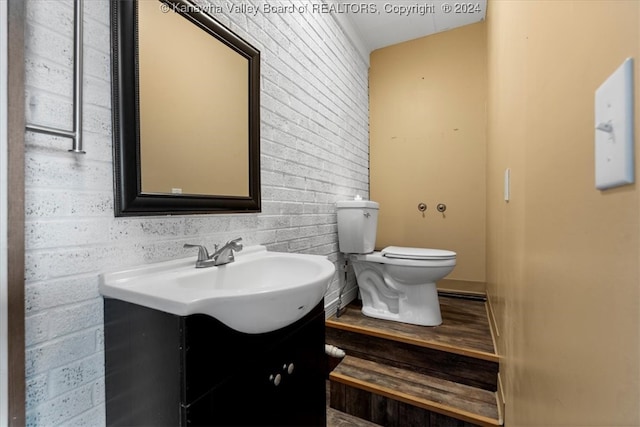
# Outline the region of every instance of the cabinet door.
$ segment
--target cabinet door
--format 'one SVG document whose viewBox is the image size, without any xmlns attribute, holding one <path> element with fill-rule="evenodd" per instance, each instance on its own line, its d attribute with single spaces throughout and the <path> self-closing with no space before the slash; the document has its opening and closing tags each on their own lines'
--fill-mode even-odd
<svg viewBox="0 0 640 427">
<path fill-rule="evenodd" d="M 108 426 L 163 426 L 172 427 L 182 424 L 183 411 L 180 403 L 183 399 L 181 360 L 182 336 L 181 322 L 178 316 L 117 300 L 106 298 L 105 303 L 105 366 L 106 422 Z"/>
<path fill-rule="evenodd" d="M 284 418 L 275 418 L 274 421 L 283 421 L 281 425 L 298 426 L 324 426 L 326 422 L 326 400 L 325 387 L 326 359 L 324 353 L 324 312 L 303 328 L 299 330 L 286 340 L 274 355 L 271 366 L 274 372 L 278 371 L 281 376 L 280 385 L 275 388 L 273 407 L 277 415 L 286 414 Z"/>
</svg>

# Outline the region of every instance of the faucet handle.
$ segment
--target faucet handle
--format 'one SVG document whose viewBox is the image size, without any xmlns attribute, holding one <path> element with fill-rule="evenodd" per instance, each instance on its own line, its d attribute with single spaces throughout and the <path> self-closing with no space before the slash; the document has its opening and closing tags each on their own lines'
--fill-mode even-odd
<svg viewBox="0 0 640 427">
<path fill-rule="evenodd" d="M 198 261 L 205 261 L 210 259 L 210 257 L 208 251 L 206 247 L 202 245 L 192 244 L 187 244 L 189 243 L 183 245 L 184 248 L 198 248 Z"/>
</svg>

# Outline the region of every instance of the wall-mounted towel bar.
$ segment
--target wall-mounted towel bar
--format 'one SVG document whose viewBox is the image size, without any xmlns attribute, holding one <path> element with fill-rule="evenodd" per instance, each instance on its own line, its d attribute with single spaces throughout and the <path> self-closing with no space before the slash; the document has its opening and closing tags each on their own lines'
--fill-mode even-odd
<svg viewBox="0 0 640 427">
<path fill-rule="evenodd" d="M 82 136 L 82 125 L 83 84 L 83 5 L 82 0 L 74 0 L 74 72 L 73 101 L 73 128 L 71 131 L 44 126 L 29 124 L 25 125 L 28 131 L 70 138 L 72 139 L 72 147 L 71 152 L 84 154 Z"/>
</svg>

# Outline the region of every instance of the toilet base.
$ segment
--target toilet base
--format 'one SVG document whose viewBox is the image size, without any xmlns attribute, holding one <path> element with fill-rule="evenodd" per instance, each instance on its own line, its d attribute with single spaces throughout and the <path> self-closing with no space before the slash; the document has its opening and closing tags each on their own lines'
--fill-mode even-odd
<svg viewBox="0 0 640 427">
<path fill-rule="evenodd" d="M 442 324 L 442 320 L 439 305 L 437 308 L 437 312 L 433 310 L 427 311 L 420 316 L 404 316 L 399 313 L 394 313 L 384 310 L 379 310 L 372 307 L 363 306 L 361 312 L 366 316 L 379 319 L 399 322 L 423 326 L 437 326 Z"/>
<path fill-rule="evenodd" d="M 369 317 L 424 326 L 439 326 L 442 322 L 437 290 L 435 282 L 422 282 L 424 274 L 430 269 L 420 268 L 396 268 L 392 265 L 370 262 L 354 261 L 353 264 L 363 305 L 362 313 Z M 447 267 L 448 271 L 452 267 Z"/>
</svg>

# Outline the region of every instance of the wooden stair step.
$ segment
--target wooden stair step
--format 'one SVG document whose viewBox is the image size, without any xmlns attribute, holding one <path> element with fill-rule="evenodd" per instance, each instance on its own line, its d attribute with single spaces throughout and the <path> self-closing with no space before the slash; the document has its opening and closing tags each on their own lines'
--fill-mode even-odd
<svg viewBox="0 0 640 427">
<path fill-rule="evenodd" d="M 442 325 L 434 327 L 420 326 L 368 317 L 361 313 L 361 306 L 356 303 L 349 304 L 340 318 L 332 317 L 326 321 L 326 342 L 343 349 L 348 355 L 409 370 L 413 370 L 422 374 L 479 388 L 490 391 L 497 391 L 498 385 L 499 357 L 494 350 L 494 342 L 488 320 L 486 302 L 482 301 L 440 296 L 440 301 L 443 320 Z"/>
<path fill-rule="evenodd" d="M 391 341 L 375 336 L 371 336 L 348 331 L 326 329 L 326 342 L 342 349 L 349 355 L 357 358 L 370 360 L 375 362 L 418 372 L 422 374 L 460 383 L 490 391 L 497 391 L 497 377 L 499 369 L 498 363 L 452 353 L 416 346 L 402 342 Z"/>
<path fill-rule="evenodd" d="M 394 407 L 387 402 L 383 403 L 384 408 L 379 411 L 387 413 L 380 415 L 370 408 L 381 406 L 380 397 L 421 409 L 425 411 L 426 416 L 432 415 L 459 420 L 466 425 L 499 426 L 503 424 L 496 393 L 422 374 L 416 372 L 350 356 L 346 356 L 343 360 L 330 374 L 331 388 L 331 407 L 355 415 L 373 422 L 387 425 L 387 422 L 381 422 L 380 417 L 387 417 L 400 425 L 410 425 L 397 414 L 388 414 Z M 344 390 L 340 391 L 340 386 L 357 389 L 366 392 L 370 397 L 360 398 L 369 409 L 350 411 L 346 407 L 353 404 Z M 437 425 L 433 423 L 424 425 Z"/>
<path fill-rule="evenodd" d="M 440 326 L 428 327 L 384 320 L 368 317 L 361 313 L 361 307 L 356 303 L 349 304 L 343 314 L 339 317 L 334 316 L 326 320 L 326 328 L 348 331 L 390 340 L 494 362 L 498 363 L 500 358 L 495 350 L 495 346 L 488 320 L 486 302 L 482 301 L 473 301 L 462 298 L 439 296 L 443 322 Z"/>
</svg>

